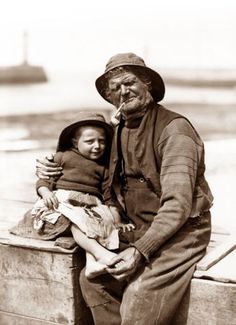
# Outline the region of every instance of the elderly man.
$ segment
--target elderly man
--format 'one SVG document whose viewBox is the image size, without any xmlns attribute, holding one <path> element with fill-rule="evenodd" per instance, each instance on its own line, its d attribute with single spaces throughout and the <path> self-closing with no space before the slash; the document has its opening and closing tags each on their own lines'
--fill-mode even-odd
<svg viewBox="0 0 236 325">
<path fill-rule="evenodd" d="M 174 323 L 176 311 L 189 285 L 196 263 L 204 256 L 210 237 L 210 209 L 213 199 L 204 175 L 205 170 L 203 142 L 190 122 L 184 117 L 166 109 L 158 103 L 164 98 L 165 88 L 163 81 L 159 74 L 145 65 L 144 60 L 131 52 L 114 55 L 107 63 L 105 72 L 96 81 L 96 87 L 101 96 L 117 108 L 115 131 L 111 152 L 110 167 L 109 196 L 105 198 L 107 205 L 116 206 L 135 224 L 136 230 L 121 235 L 122 248 L 109 264 L 107 268 L 107 273 L 89 281 L 82 272 L 80 282 L 84 299 L 91 310 L 95 324 L 151 325 L 153 324 L 166 325 Z"/>
</svg>

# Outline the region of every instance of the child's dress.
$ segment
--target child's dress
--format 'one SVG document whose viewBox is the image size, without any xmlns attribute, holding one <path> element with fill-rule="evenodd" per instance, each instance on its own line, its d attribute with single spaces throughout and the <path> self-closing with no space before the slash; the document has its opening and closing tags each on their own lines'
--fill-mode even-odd
<svg viewBox="0 0 236 325">
<path fill-rule="evenodd" d="M 81 156 L 75 149 L 61 153 L 62 152 L 58 152 L 54 159 L 62 165 L 64 174 L 55 184 L 58 188 L 54 191 L 59 203 L 57 210 L 49 210 L 45 205 L 42 199 L 38 199 L 32 209 L 26 212 L 22 220 L 14 227 L 10 229 L 10 233 L 23 237 L 47 240 L 57 239 L 57 237 L 70 234 L 71 223 L 75 224 L 80 230 L 90 238 L 96 239 L 100 244 L 109 249 L 117 249 L 119 245 L 118 229 L 116 229 L 112 215 L 108 207 L 103 204 L 99 197 L 99 184 L 104 174 L 104 167 Z M 39 180 L 36 187 L 44 186 L 53 187 L 45 180 Z M 89 188 L 91 193 L 80 190 Z M 64 189 L 68 187 L 74 189 Z M 81 180 L 85 181 L 81 184 Z"/>
<path fill-rule="evenodd" d="M 59 207 L 55 210 L 49 210 L 44 204 L 43 200 L 39 199 L 35 204 L 32 209 L 27 212 L 17 226 L 10 229 L 11 233 L 24 237 L 47 240 L 51 240 L 70 232 L 71 223 L 75 224 L 80 230 L 90 238 L 96 239 L 100 244 L 109 249 L 115 249 L 119 247 L 118 235 L 118 231 L 114 225 L 111 213 L 107 206 L 103 205 L 101 201 L 96 197 L 92 195 L 79 192 L 60 189 L 54 192 L 59 202 Z"/>
</svg>

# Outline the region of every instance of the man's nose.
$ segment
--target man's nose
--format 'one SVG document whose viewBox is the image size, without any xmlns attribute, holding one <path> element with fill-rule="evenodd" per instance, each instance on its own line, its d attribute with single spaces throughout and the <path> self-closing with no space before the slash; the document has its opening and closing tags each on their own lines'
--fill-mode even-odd
<svg viewBox="0 0 236 325">
<path fill-rule="evenodd" d="M 126 86 L 122 84 L 121 87 L 121 95 L 124 96 L 128 93 L 129 93 L 129 88 Z"/>
</svg>

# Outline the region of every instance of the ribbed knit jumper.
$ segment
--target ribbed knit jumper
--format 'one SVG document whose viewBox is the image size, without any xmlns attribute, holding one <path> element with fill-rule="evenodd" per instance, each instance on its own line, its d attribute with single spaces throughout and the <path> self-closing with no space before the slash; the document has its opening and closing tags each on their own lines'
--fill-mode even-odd
<svg viewBox="0 0 236 325">
<path fill-rule="evenodd" d="M 159 247 L 167 241 L 176 231 L 182 227 L 189 217 L 193 217 L 200 214 L 205 211 L 209 210 L 212 204 L 212 195 L 204 176 L 205 167 L 204 160 L 204 146 L 202 141 L 196 131 L 187 119 L 156 104 L 152 104 L 136 131 L 131 131 L 132 136 L 126 145 L 130 151 L 123 152 L 125 163 L 129 162 L 129 166 L 125 166 L 125 170 L 132 171 L 132 169 L 140 171 L 153 190 L 156 194 L 156 200 L 160 200 L 160 207 L 155 216 L 147 223 L 144 217 L 138 221 L 147 226 L 146 231 L 133 245 L 147 258 L 157 251 Z M 119 154 L 119 129 L 115 132 L 110 169 L 110 180 L 111 192 L 119 198 L 118 170 L 117 162 L 120 161 Z M 127 132 L 123 129 L 120 134 Z M 121 138 L 124 142 L 124 133 Z M 124 150 L 124 143 L 121 148 Z M 146 207 L 148 210 L 148 203 Z"/>
<path fill-rule="evenodd" d="M 63 169 L 63 174 L 57 179 L 51 179 L 47 180 L 43 179 L 39 179 L 36 184 L 36 189 L 42 186 L 46 186 L 51 190 L 61 189 L 78 191 L 95 195 L 103 200 L 103 195 L 104 185 L 106 181 L 107 174 L 107 170 L 103 162 L 91 160 L 83 157 L 76 149 L 72 149 L 64 152 L 57 152 L 54 157 L 54 161 L 58 163 Z"/>
</svg>

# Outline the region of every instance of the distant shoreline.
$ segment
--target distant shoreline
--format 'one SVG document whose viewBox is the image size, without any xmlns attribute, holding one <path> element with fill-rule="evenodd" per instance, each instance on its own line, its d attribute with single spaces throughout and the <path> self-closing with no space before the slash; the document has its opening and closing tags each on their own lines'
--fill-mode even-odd
<svg viewBox="0 0 236 325">
<path fill-rule="evenodd" d="M 66 124 L 73 120 L 79 110 L 80 109 L 67 109 L 57 111 L 23 114 L 4 116 L 0 116 L 0 148 L 7 150 L 7 142 L 14 151 L 18 145 L 25 148 L 41 148 L 46 146 L 51 148 L 54 147 L 59 133 Z M 168 104 L 163 103 L 163 105 L 170 109 L 182 114 L 188 118 L 196 128 L 204 140 L 218 139 L 223 138 L 232 138 L 236 137 L 236 105 L 211 105 L 204 103 L 177 103 L 171 102 Z M 85 110 L 90 109 L 96 111 L 99 109 L 104 115 L 107 121 L 109 121 L 112 113 L 112 107 L 104 109 L 88 107 L 82 109 Z"/>
<path fill-rule="evenodd" d="M 58 135 L 65 125 L 75 118 L 78 109 L 67 110 L 36 114 L 33 113 L 21 115 L 12 115 L 5 117 L 0 117 L 0 152 L 16 152 L 38 150 L 46 149 L 55 151 Z M 170 103 L 167 107 L 182 114 L 188 118 L 196 128 L 204 141 L 227 140 L 236 138 L 236 108 L 232 105 L 223 105 L 193 104 L 188 104 Z M 101 111 L 104 115 L 107 121 L 109 121 L 113 109 L 102 109 Z M 88 108 L 96 111 L 97 109 Z"/>
</svg>

